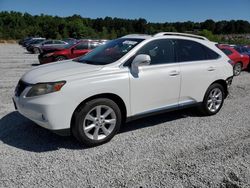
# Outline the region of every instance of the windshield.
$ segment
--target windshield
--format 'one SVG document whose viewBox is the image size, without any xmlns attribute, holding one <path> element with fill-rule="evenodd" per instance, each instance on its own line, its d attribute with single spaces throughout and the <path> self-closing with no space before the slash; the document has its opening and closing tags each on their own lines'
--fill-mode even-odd
<svg viewBox="0 0 250 188">
<path fill-rule="evenodd" d="M 126 54 L 137 45 L 145 39 L 118 38 L 120 39 L 113 40 L 101 46 L 94 49 L 94 50 L 87 54 L 86 55 L 74 60 L 75 61 L 83 63 L 91 64 L 96 65 L 104 65 L 112 63 L 116 61 L 122 57 Z"/>
</svg>

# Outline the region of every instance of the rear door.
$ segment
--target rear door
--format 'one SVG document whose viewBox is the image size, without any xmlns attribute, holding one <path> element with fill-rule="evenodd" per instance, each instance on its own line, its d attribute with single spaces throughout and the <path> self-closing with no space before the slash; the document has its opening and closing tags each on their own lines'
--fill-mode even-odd
<svg viewBox="0 0 250 188">
<path fill-rule="evenodd" d="M 209 86 L 215 81 L 219 71 L 220 63 L 217 59 L 220 57 L 218 54 L 209 48 L 195 41 L 189 40 L 176 39 L 176 50 L 180 67 L 181 75 L 181 84 L 179 104 L 180 106 L 194 103 L 202 101 L 206 91 Z"/>
</svg>

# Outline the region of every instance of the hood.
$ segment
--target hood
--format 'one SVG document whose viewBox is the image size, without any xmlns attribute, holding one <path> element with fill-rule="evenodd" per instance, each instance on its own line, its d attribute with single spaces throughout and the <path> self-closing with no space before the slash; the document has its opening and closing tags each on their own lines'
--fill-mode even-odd
<svg viewBox="0 0 250 188">
<path fill-rule="evenodd" d="M 102 66 L 99 66 L 86 64 L 75 62 L 71 60 L 66 60 L 68 61 L 61 61 L 59 62 L 42 65 L 38 67 L 32 69 L 26 73 L 25 73 L 21 79 L 25 82 L 32 84 L 35 84 L 41 82 L 51 82 L 56 81 L 67 80 L 67 77 L 78 75 L 82 76 L 91 72 L 97 71 L 102 69 Z"/>
</svg>

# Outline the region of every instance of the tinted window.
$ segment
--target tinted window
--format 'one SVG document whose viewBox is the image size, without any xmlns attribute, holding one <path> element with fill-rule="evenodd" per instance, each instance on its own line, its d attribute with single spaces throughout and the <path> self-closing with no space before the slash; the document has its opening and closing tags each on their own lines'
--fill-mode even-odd
<svg viewBox="0 0 250 188">
<path fill-rule="evenodd" d="M 44 44 L 52 44 L 52 43 L 51 39 L 50 41 L 45 41 Z"/>
<path fill-rule="evenodd" d="M 227 55 L 231 55 L 232 53 L 232 51 L 228 49 L 220 49 Z"/>
<path fill-rule="evenodd" d="M 54 44 L 64 44 L 64 42 L 62 41 L 57 41 L 59 40 L 55 41 L 54 40 Z"/>
<path fill-rule="evenodd" d="M 81 50 L 88 49 L 88 43 L 82 43 L 78 45 L 74 48 L 77 50 Z"/>
<path fill-rule="evenodd" d="M 207 55 L 207 59 L 211 59 L 210 60 L 219 58 L 221 56 L 214 51 L 204 46 L 204 50 L 205 50 Z"/>
<path fill-rule="evenodd" d="M 141 48 L 136 54 L 137 55 L 142 54 L 146 54 L 150 56 L 151 58 L 151 65 L 158 64 L 171 63 L 175 62 L 174 43 L 172 40 L 163 39 L 161 40 L 155 40 L 148 43 Z"/>
<path fill-rule="evenodd" d="M 192 61 L 207 60 L 207 55 L 205 50 L 203 46 L 203 45 L 200 44 L 196 42 L 187 40 L 177 40 L 177 50 L 178 60 L 181 62 Z"/>
</svg>

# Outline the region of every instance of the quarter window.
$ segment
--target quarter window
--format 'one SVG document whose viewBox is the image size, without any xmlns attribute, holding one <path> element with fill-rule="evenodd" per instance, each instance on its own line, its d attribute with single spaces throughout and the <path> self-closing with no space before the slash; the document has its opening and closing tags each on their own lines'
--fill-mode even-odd
<svg viewBox="0 0 250 188">
<path fill-rule="evenodd" d="M 211 60 L 216 59 L 220 57 L 221 56 L 211 49 L 197 42 L 188 40 L 184 40 L 176 39 L 176 44 L 177 42 L 176 49 L 179 63 L 180 62 L 194 61 Z"/>
<path fill-rule="evenodd" d="M 187 40 L 177 40 L 177 53 L 179 62 L 195 61 L 206 60 L 207 60 L 207 55 L 202 45 L 196 42 Z"/>
</svg>

